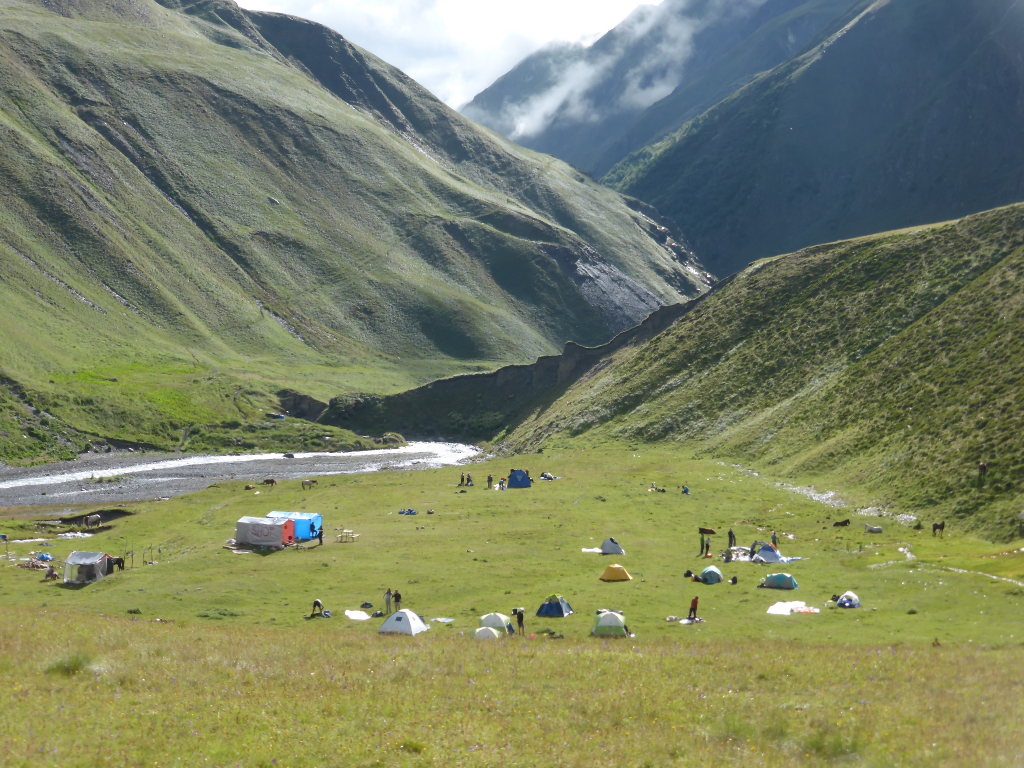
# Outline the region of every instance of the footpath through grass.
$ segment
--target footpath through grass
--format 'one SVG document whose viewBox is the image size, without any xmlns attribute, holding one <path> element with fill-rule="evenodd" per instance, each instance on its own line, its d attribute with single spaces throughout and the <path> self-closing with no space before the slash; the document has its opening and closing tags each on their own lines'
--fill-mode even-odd
<svg viewBox="0 0 1024 768">
<path fill-rule="evenodd" d="M 141 765 L 585 765 L 599 760 L 623 766 L 716 764 L 1013 765 L 1024 748 L 1019 726 L 1024 707 L 1019 669 L 1024 653 L 1024 542 L 995 546 L 947 528 L 945 538 L 809 500 L 745 469 L 691 458 L 663 449 L 608 450 L 575 448 L 445 470 L 324 478 L 310 491 L 293 480 L 258 494 L 229 483 L 186 498 L 140 505 L 89 542 L 59 542 L 45 549 L 61 559 L 74 548 L 135 553 L 134 568 L 80 590 L 44 583 L 39 572 L 0 568 L 1 673 L 10 681 L 0 698 L 5 723 L 0 742 L 7 764 L 90 765 L 101 759 Z M 238 517 L 273 509 L 323 512 L 329 533 L 342 526 L 361 533 L 358 542 L 273 553 L 238 555 L 222 548 Z M 781 568 L 713 561 L 739 584 L 700 585 L 681 575 L 710 563 L 696 558 L 700 525 L 716 528 L 712 551 L 721 551 L 730 526 L 743 546 L 778 531 L 782 553 L 806 558 Z M 413 639 L 378 635 L 380 621 L 348 622 L 342 611 L 370 601 L 379 609 L 385 587 L 399 588 L 407 606 L 426 618 L 454 618 Z M 528 635 L 489 645 L 472 640 L 479 614 L 526 606 Z M 588 637 L 597 608 L 623 609 L 636 638 L 613 642 Z M 485 476 L 505 477 L 514 465 L 561 477 L 526 490 L 485 491 Z M 532 616 L 546 594 L 562 593 L 578 612 L 565 620 L 542 620 Z M 793 572 L 802 587 L 793 593 L 756 588 L 766 572 Z M 767 616 L 771 603 L 795 598 L 822 609 L 819 615 Z M 865 607 L 848 611 L 826 608 L 829 596 L 849 589 L 859 593 Z M 612 558 L 580 552 L 612 535 L 628 554 Z M 684 615 L 694 594 L 706 623 L 686 628 L 664 619 Z M 608 584 L 598 578 L 612 559 L 627 567 L 634 581 Z M 307 620 L 313 598 L 323 599 L 335 618 Z M 468 468 L 477 484 L 461 494 L 455 483 Z M 864 521 L 883 525 L 883 534 L 865 534 Z M 42 546 L 11 544 L 15 557 Z M 831 522 L 848 516 L 852 526 L 833 529 Z"/>
</svg>

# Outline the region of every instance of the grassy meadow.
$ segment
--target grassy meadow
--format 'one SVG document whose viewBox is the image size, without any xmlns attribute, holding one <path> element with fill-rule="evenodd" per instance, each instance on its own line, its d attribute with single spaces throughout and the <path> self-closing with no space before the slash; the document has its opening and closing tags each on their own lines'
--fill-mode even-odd
<svg viewBox="0 0 1024 768">
<path fill-rule="evenodd" d="M 229 483 L 170 501 L 128 505 L 129 514 L 89 541 L 10 544 L 12 558 L 45 549 L 61 560 L 74 548 L 129 554 L 129 569 L 81 590 L 43 582 L 41 573 L 9 566 L 0 570 L 3 695 L 0 746 L 7 765 L 92 765 L 102 760 L 131 765 L 581 765 L 602 761 L 624 766 L 718 764 L 1015 765 L 1024 745 L 1019 726 L 1024 707 L 1018 668 L 1024 658 L 1024 541 L 993 545 L 948 525 L 944 539 L 895 521 L 858 515 L 859 498 L 839 510 L 811 500 L 746 467 L 704 460 L 667 448 L 626 448 L 566 442 L 539 455 L 494 459 L 463 468 L 322 478 L 312 491 L 293 481 L 257 493 Z M 328 532 L 324 546 L 241 556 L 223 548 L 238 517 L 276 509 L 322 512 Z M 722 550 L 730 526 L 743 546 L 778 531 L 782 554 L 806 558 L 783 567 L 713 561 L 738 584 L 700 585 L 682 578 L 685 569 L 699 570 L 697 526 L 715 527 L 713 553 Z M 426 618 L 454 618 L 415 638 L 378 635 L 380 620 L 349 622 L 342 612 L 369 600 L 379 609 L 387 586 L 401 590 L 404 604 Z M 491 644 L 472 639 L 481 613 L 527 607 L 527 636 Z M 597 608 L 623 609 L 635 638 L 614 641 L 588 637 Z M 527 490 L 486 491 L 484 478 L 505 476 L 512 465 L 560 477 Z M 14 539 L 31 537 L 37 519 L 53 519 L 67 510 L 8 510 L 0 529 Z M 557 591 L 578 611 L 567 619 L 535 619 L 538 604 Z M 818 615 L 767 616 L 771 603 L 794 598 L 822 609 Z M 756 588 L 765 573 L 793 572 L 801 588 L 790 593 Z M 861 595 L 863 609 L 828 609 L 829 596 L 850 589 Z M 612 535 L 628 554 L 612 558 L 580 552 Z M 703 625 L 682 626 L 665 618 L 685 615 L 692 596 L 699 595 Z M 635 577 L 627 583 L 604 583 L 597 578 L 613 559 Z M 306 619 L 316 597 L 335 613 L 332 619 Z M 334 528 L 359 532 L 357 543 L 335 543 Z M 461 494 L 456 482 L 468 468 L 477 484 Z M 864 521 L 883 525 L 883 534 L 865 534 Z M 848 516 L 852 526 L 834 529 L 831 522 Z"/>
</svg>

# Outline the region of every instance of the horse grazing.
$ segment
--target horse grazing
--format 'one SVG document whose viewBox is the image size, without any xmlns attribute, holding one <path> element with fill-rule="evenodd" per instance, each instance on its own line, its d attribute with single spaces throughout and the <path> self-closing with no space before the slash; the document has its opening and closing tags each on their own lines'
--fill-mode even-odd
<svg viewBox="0 0 1024 768">
<path fill-rule="evenodd" d="M 869 524 L 865 524 L 865 528 L 866 532 L 874 534 L 883 532 L 883 528 L 880 526 L 874 526 Z"/>
<path fill-rule="evenodd" d="M 267 486 L 274 487 L 277 483 L 276 479 L 270 478 L 262 480 L 262 484 Z"/>
<path fill-rule="evenodd" d="M 114 567 L 122 571 L 125 569 L 124 558 L 122 557 L 111 557 L 111 561 Z"/>
<path fill-rule="evenodd" d="M 85 518 L 85 524 L 86 528 L 91 528 L 98 527 L 101 523 L 103 519 L 99 513 L 90 515 Z"/>
<path fill-rule="evenodd" d="M 940 523 L 932 523 L 932 529 L 933 537 L 935 536 L 937 531 L 944 539 L 944 534 L 945 520 Z"/>
<path fill-rule="evenodd" d="M 846 519 L 841 521 L 837 521 L 833 523 L 833 527 L 845 527 L 850 525 L 850 519 Z"/>
<path fill-rule="evenodd" d="M 303 489 L 310 489 L 318 485 L 318 481 L 315 479 L 304 479 L 300 482 Z"/>
</svg>

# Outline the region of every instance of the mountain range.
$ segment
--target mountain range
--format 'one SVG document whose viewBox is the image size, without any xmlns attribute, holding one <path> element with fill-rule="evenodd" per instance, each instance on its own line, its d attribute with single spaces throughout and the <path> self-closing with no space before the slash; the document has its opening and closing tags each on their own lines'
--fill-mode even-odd
<svg viewBox="0 0 1024 768">
<path fill-rule="evenodd" d="M 545 52 L 527 60 L 467 105 L 465 113 L 526 144 L 563 157 L 617 189 L 651 203 L 677 223 L 709 269 L 724 276 L 759 258 L 822 242 L 953 218 L 1024 199 L 1024 58 L 1024 4 L 1017 0 L 938 3 L 928 0 L 828 1 L 767 0 L 732 4 L 695 0 L 668 1 L 644 10 L 592 46 Z M 667 34 L 677 41 L 677 57 L 664 55 Z M 648 101 L 635 99 L 637 82 L 646 83 Z"/>
<path fill-rule="evenodd" d="M 0 373 L 9 420 L 1 438 L 9 452 L 59 423 L 82 434 L 184 447 L 195 426 L 236 425 L 280 408 L 276 393 L 287 387 L 325 399 L 346 391 L 391 391 L 455 372 L 526 360 L 560 349 L 568 339 L 599 344 L 658 308 L 705 291 L 711 280 L 672 227 L 649 206 L 626 199 L 561 162 L 523 149 L 470 123 L 400 72 L 327 28 L 292 16 L 244 11 L 227 0 L 11 0 L 0 10 L 0 304 Z"/>
</svg>

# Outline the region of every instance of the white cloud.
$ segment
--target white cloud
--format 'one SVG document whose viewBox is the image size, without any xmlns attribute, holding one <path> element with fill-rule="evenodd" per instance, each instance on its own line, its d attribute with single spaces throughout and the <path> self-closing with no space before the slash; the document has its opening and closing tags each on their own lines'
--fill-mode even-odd
<svg viewBox="0 0 1024 768">
<path fill-rule="evenodd" d="M 634 0 L 517 0 L 511 3 L 486 0 L 240 0 L 244 8 L 290 14 L 322 23 L 407 73 L 452 107 L 461 106 L 533 51 L 550 42 L 590 42 L 617 25 L 640 4 Z M 657 5 L 663 0 L 653 0 L 647 5 Z"/>
</svg>

